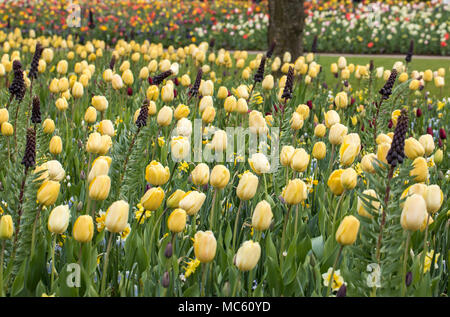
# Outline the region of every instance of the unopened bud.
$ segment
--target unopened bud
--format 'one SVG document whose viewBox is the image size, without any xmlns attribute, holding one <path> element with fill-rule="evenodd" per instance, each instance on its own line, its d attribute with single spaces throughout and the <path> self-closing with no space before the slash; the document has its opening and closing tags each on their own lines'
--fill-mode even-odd
<svg viewBox="0 0 450 317">
<path fill-rule="evenodd" d="M 347 289 L 345 284 L 342 284 L 342 285 L 339 289 L 336 295 L 336 297 L 346 297 L 346 289 Z"/>
<path fill-rule="evenodd" d="M 406 287 L 410 286 L 411 285 L 413 276 L 412 277 L 412 272 L 408 272 L 406 275 L 405 281 Z"/>
<path fill-rule="evenodd" d="M 164 254 L 166 258 L 168 258 L 172 257 L 173 251 L 172 243 L 170 241 L 166 246 Z"/>
<path fill-rule="evenodd" d="M 83 203 L 80 201 L 77 205 L 77 211 L 81 211 L 83 207 Z"/>
<path fill-rule="evenodd" d="M 163 275 L 162 281 L 162 285 L 164 288 L 168 288 L 170 284 L 170 277 L 169 272 L 166 271 Z"/>
</svg>

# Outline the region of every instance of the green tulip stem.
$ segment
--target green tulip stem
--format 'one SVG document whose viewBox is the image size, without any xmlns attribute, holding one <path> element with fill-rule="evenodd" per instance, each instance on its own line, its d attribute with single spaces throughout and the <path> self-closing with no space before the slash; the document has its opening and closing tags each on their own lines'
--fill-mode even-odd
<svg viewBox="0 0 450 317">
<path fill-rule="evenodd" d="M 405 297 L 406 293 L 406 272 L 408 253 L 408 249 L 410 241 L 411 235 L 411 233 L 408 229 L 407 232 L 407 238 L 405 246 L 403 262 L 402 284 L 401 287 L 401 296 L 404 297 Z"/>
<path fill-rule="evenodd" d="M 263 176 L 264 182 L 265 193 L 267 194 L 268 193 L 267 188 L 266 174 L 264 172 Z"/>
<path fill-rule="evenodd" d="M 238 284 L 239 286 L 241 273 L 242 272 L 238 271 L 238 276 L 234 286 L 233 289 L 231 297 L 235 297 L 235 295 L 237 290 Z"/>
<path fill-rule="evenodd" d="M 35 237 L 37 221 L 39 217 L 40 213 L 42 209 L 42 205 L 39 205 L 38 210 L 36 214 L 36 215 L 33 226 L 32 234 L 31 247 L 30 258 L 31 260 L 34 254 L 35 244 Z"/>
<path fill-rule="evenodd" d="M 328 173 L 330 173 L 331 168 L 332 168 L 334 156 L 335 154 L 335 146 L 336 145 L 332 144 L 331 156 L 330 157 L 328 168 Z"/>
<path fill-rule="evenodd" d="M 240 213 L 242 205 L 242 200 L 240 200 L 240 201 L 237 213 L 236 212 L 236 217 L 234 227 L 233 236 L 233 240 L 232 247 L 233 245 L 233 250 L 235 250 L 236 240 L 237 229 L 239 221 Z"/>
<path fill-rule="evenodd" d="M 2 248 L 0 258 L 0 297 L 4 297 L 3 282 L 3 268 L 4 256 L 5 244 L 5 240 L 3 240 L 2 243 Z"/>
<path fill-rule="evenodd" d="M 55 255 L 56 243 L 56 239 L 57 235 L 55 234 L 53 234 L 52 244 L 51 259 L 52 263 L 51 268 L 51 278 L 50 289 L 52 289 L 54 281 L 54 276 L 56 271 L 55 266 Z"/>
<path fill-rule="evenodd" d="M 336 226 L 336 218 L 341 204 L 344 199 L 344 197 L 346 193 L 345 189 L 344 191 L 341 195 L 336 206 L 333 216 L 332 227 L 332 232 L 330 233 L 334 233 Z"/>
<path fill-rule="evenodd" d="M 207 265 L 209 264 L 205 263 L 202 263 L 202 276 L 201 289 L 202 287 L 201 296 L 204 297 L 205 295 L 206 281 Z"/>
<path fill-rule="evenodd" d="M 106 252 L 105 257 L 102 274 L 101 290 L 100 295 L 102 296 L 106 295 L 104 294 L 105 292 L 106 280 L 108 264 L 109 255 L 111 247 L 112 239 L 114 235 L 114 233 L 110 233 L 110 237 L 109 238 Z"/>
<path fill-rule="evenodd" d="M 338 252 L 337 256 L 333 265 L 331 273 L 330 280 L 328 284 L 328 286 L 326 296 L 327 297 L 329 296 L 332 285 L 334 278 L 333 278 L 336 266 L 342 252 L 344 245 L 341 245 Z"/>
<path fill-rule="evenodd" d="M 422 278 L 424 274 L 425 262 L 426 256 L 428 249 L 427 239 L 428 237 L 428 229 L 430 216 L 427 212 L 427 218 L 425 231 L 424 242 L 424 246 L 423 251 L 420 262 L 420 268 L 421 266 L 419 285 L 421 284 Z"/>
<path fill-rule="evenodd" d="M 218 190 L 218 188 L 215 188 L 212 200 L 212 202 L 211 209 L 212 207 L 210 218 L 210 230 L 214 229 L 213 228 L 214 220 L 215 206 L 216 198 Z"/>
<path fill-rule="evenodd" d="M 292 207 L 292 205 L 289 205 L 289 207 L 287 213 L 286 212 L 284 221 L 282 235 L 281 246 L 281 250 L 282 254 L 284 252 L 285 236 L 286 229 L 287 223 L 289 219 L 289 215 Z M 283 259 L 283 256 L 280 258 Z"/>
</svg>

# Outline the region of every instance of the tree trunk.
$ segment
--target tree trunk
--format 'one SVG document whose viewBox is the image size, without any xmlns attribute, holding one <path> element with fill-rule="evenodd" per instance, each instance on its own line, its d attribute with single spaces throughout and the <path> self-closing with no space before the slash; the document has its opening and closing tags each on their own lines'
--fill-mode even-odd
<svg viewBox="0 0 450 317">
<path fill-rule="evenodd" d="M 303 54 L 303 39 L 304 17 L 304 11 L 303 4 L 304 0 L 269 0 L 269 16 L 268 41 L 269 47 L 274 40 L 276 42 L 276 46 L 274 54 L 280 55 L 287 51 L 291 53 L 292 57 L 292 60 Z"/>
</svg>

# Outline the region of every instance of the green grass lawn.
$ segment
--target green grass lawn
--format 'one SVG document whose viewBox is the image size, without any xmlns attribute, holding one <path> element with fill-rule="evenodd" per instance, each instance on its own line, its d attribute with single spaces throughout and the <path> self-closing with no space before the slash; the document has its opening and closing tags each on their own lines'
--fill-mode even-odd
<svg viewBox="0 0 450 317">
<path fill-rule="evenodd" d="M 419 71 L 424 71 L 430 68 L 433 72 L 442 67 L 446 70 L 445 85 L 442 92 L 444 97 L 450 97 L 450 59 L 415 59 L 414 55 L 411 62 L 408 66 L 408 73 L 414 70 Z M 374 62 L 374 67 L 384 67 L 384 69 L 391 69 L 396 61 L 401 61 L 405 63 L 404 58 L 380 57 L 346 57 L 348 66 L 351 62 L 355 65 L 367 65 L 372 59 Z M 326 71 L 326 81 L 329 87 L 333 87 L 337 80 L 330 71 L 330 65 L 335 62 L 337 63 L 338 57 L 326 56 L 319 56 L 319 63 L 323 66 Z M 434 82 L 430 82 L 425 89 L 430 91 L 431 96 L 440 96 L 440 90 L 435 87 Z M 357 81 L 352 73 L 350 80 L 350 83 L 353 87 L 357 87 Z M 381 86 L 384 84 L 384 80 L 378 80 L 377 86 Z"/>
</svg>

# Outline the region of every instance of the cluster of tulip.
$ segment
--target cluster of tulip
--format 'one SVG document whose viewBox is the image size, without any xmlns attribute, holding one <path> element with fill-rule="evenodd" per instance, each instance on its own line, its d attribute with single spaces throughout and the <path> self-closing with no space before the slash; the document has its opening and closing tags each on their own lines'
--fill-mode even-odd
<svg viewBox="0 0 450 317">
<path fill-rule="evenodd" d="M 70 36 L 27 38 L 18 31 L 9 33 L 3 42 L 0 75 L 5 81 L 0 90 L 1 158 L 4 162 L 0 168 L 0 235 L 2 245 L 0 269 L 0 295 L 113 296 L 359 296 L 438 295 L 447 292 L 448 271 L 444 264 L 449 244 L 449 223 L 444 194 L 448 192 L 447 136 L 449 99 L 428 94 L 428 81 L 444 87 L 445 68 L 421 71 L 408 69 L 408 63 L 397 62 L 390 71 L 372 65 L 354 65 L 341 56 L 330 70 L 339 81 L 334 90 L 322 83 L 328 70 L 320 66 L 320 56 L 310 53 L 294 58 L 287 52 L 281 57 L 265 54 L 251 55 L 244 51 L 231 52 L 211 47 L 205 42 L 177 48 L 154 43 L 119 40 L 111 49 L 101 39 L 80 43 Z M 68 285 L 72 264 L 80 266 L 79 286 Z M 356 89 L 348 81 L 351 77 L 360 81 Z"/>
</svg>

